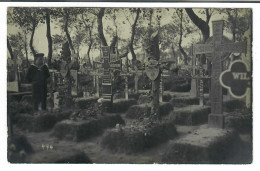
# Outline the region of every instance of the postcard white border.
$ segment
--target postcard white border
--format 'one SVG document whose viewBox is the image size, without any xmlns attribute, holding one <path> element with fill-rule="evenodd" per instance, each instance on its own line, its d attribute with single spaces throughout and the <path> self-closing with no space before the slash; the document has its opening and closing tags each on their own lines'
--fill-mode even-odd
<svg viewBox="0 0 260 171">
<path fill-rule="evenodd" d="M 0 22 L 0 46 L 1 58 L 0 67 L 1 93 L 0 95 L 1 99 L 0 130 L 0 168 L 4 170 L 39 170 L 43 171 L 50 170 L 75 170 L 73 169 L 82 170 L 105 170 L 103 171 L 112 170 L 121 170 L 128 171 L 136 169 L 153 171 L 162 170 L 164 171 L 169 170 L 197 170 L 201 171 L 216 170 L 250 170 L 259 170 L 260 160 L 259 161 L 260 149 L 259 133 L 260 129 L 260 105 L 257 105 L 260 91 L 259 78 L 258 74 L 260 73 L 260 36 L 260 21 L 260 3 L 179 3 L 139 3 L 135 2 L 131 3 L 127 2 L 121 3 L 95 2 L 97 3 L 89 2 L 13 2 L 0 2 L 0 9 L 1 13 Z M 12 164 L 7 163 L 7 127 L 6 108 L 7 104 L 6 95 L 6 57 L 7 53 L 6 42 L 6 11 L 7 7 L 13 7 L 17 6 L 30 6 L 35 7 L 39 6 L 54 7 L 63 7 L 67 6 L 74 7 L 186 7 L 191 7 L 196 8 L 200 7 L 219 8 L 228 8 L 232 7 L 237 8 L 253 8 L 253 87 L 253 128 L 254 126 L 253 148 L 254 152 L 253 157 L 253 164 L 249 165 L 165 165 L 124 165 L 126 164 L 99 165 L 95 164 L 87 165 L 78 164 L 80 165 L 62 164 L 59 165 L 53 164 Z"/>
</svg>

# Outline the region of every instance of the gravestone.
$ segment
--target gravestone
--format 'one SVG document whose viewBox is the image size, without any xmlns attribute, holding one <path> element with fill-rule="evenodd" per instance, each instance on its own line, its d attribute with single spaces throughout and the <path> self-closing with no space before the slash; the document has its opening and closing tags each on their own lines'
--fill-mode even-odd
<svg viewBox="0 0 260 171">
<path fill-rule="evenodd" d="M 134 69 L 135 78 L 134 76 L 135 86 L 135 93 L 138 93 L 139 91 L 138 86 L 139 76 L 143 75 L 143 70 L 138 70 L 138 69 L 136 66 Z"/>
<path fill-rule="evenodd" d="M 99 97 L 100 96 L 99 91 L 99 77 L 103 75 L 97 71 L 99 69 L 95 68 L 92 68 L 95 70 L 91 71 L 90 70 L 90 75 L 94 76 L 93 77 L 93 82 L 94 86 L 96 89 L 96 96 Z"/>
<path fill-rule="evenodd" d="M 8 58 L 7 63 L 8 69 L 8 73 L 7 90 L 9 92 L 19 92 L 19 82 L 18 67 L 16 59 L 12 59 Z"/>
<path fill-rule="evenodd" d="M 199 70 L 199 75 L 201 78 L 199 80 L 199 102 L 200 106 L 203 106 L 204 104 L 204 84 L 202 76 L 203 78 L 203 69 L 201 66 Z"/>
<path fill-rule="evenodd" d="M 120 75 L 125 77 L 125 99 L 128 100 L 128 93 L 129 95 L 128 90 L 129 92 L 128 87 L 128 77 L 132 75 L 133 74 L 127 72 L 125 73 L 121 73 Z"/>
<path fill-rule="evenodd" d="M 191 86 L 190 95 L 193 97 L 197 97 L 197 82 L 195 78 L 192 78 L 191 81 Z M 194 55 L 192 58 L 192 74 L 193 76 L 196 75 L 196 58 Z"/>
<path fill-rule="evenodd" d="M 212 22 L 213 30 L 213 44 L 195 44 L 193 49 L 193 53 L 194 55 L 199 54 L 204 54 L 211 53 L 212 55 L 212 63 L 211 84 L 211 92 L 210 96 L 211 104 L 211 114 L 210 114 L 208 119 L 208 123 L 210 127 L 224 128 L 224 116 L 222 112 L 223 101 L 222 96 L 222 88 L 220 84 L 219 78 L 222 71 L 222 54 L 227 52 L 232 53 L 245 53 L 246 51 L 246 42 L 226 43 L 222 43 L 223 41 L 223 27 L 224 21 L 222 20 L 217 20 L 219 21 L 214 21 Z"/>
<path fill-rule="evenodd" d="M 54 109 L 58 109 L 59 107 L 59 99 L 58 95 L 59 97 L 59 92 L 55 92 L 53 93 L 54 99 L 53 97 L 54 103 Z"/>
<path fill-rule="evenodd" d="M 71 87 L 71 92 L 72 96 L 77 96 L 78 94 L 78 75 L 77 70 L 70 70 L 70 74 L 72 77 L 73 81 Z"/>
</svg>

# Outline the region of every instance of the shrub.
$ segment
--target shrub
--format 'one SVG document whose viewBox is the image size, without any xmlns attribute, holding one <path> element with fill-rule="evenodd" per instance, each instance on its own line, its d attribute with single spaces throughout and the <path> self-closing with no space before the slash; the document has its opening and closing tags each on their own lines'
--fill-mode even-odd
<svg viewBox="0 0 260 171">
<path fill-rule="evenodd" d="M 250 109 L 245 109 L 243 110 L 236 110 L 232 112 L 225 115 L 225 127 L 228 128 L 232 128 L 239 132 L 240 133 L 247 133 L 252 135 L 252 110 Z"/>
<path fill-rule="evenodd" d="M 240 100 L 232 100 L 224 102 L 223 103 L 223 111 L 227 112 L 231 112 L 237 109 L 242 109 L 246 108 L 245 102 Z"/>
<path fill-rule="evenodd" d="M 174 98 L 174 97 L 168 102 L 170 103 L 175 107 L 181 107 L 189 105 L 198 105 L 199 103 L 199 98 L 195 97 L 190 97 L 186 98 L 188 97 L 182 98 Z"/>
<path fill-rule="evenodd" d="M 131 106 L 137 104 L 137 101 L 134 99 L 127 99 L 129 100 L 121 99 L 117 99 L 119 100 L 114 100 L 113 103 L 113 105 L 110 111 L 107 112 L 118 113 L 126 112 L 129 108 Z"/>
<path fill-rule="evenodd" d="M 129 108 L 126 114 L 126 117 L 132 119 L 144 118 L 145 117 L 150 116 L 151 112 L 151 104 L 142 104 L 140 105 L 134 105 Z M 160 104 L 159 114 L 160 116 L 161 117 L 168 115 L 173 109 L 173 106 L 169 103 L 165 102 L 161 103 Z"/>
</svg>

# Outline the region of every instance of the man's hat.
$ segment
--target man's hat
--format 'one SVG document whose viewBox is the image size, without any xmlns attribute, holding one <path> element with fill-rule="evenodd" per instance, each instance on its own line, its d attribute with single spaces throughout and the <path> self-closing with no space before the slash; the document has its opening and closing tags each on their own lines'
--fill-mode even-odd
<svg viewBox="0 0 260 171">
<path fill-rule="evenodd" d="M 37 53 L 36 55 L 35 53 L 35 58 L 37 58 L 44 57 L 44 53 Z"/>
</svg>

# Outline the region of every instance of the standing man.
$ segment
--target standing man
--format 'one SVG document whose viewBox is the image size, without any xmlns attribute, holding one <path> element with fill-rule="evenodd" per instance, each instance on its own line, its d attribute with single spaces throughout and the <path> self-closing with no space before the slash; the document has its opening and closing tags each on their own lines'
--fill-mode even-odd
<svg viewBox="0 0 260 171">
<path fill-rule="evenodd" d="M 47 80 L 49 76 L 50 78 L 49 70 L 46 64 L 44 64 L 44 55 L 43 53 L 39 53 L 35 55 L 34 60 L 34 64 L 36 65 L 31 65 L 28 70 L 27 77 L 28 80 L 31 84 L 32 82 L 32 94 L 34 106 L 34 110 L 37 111 L 39 110 L 39 107 L 41 107 L 41 110 L 46 110 L 47 89 Z"/>
</svg>

